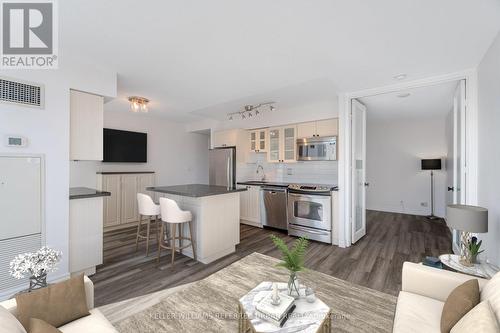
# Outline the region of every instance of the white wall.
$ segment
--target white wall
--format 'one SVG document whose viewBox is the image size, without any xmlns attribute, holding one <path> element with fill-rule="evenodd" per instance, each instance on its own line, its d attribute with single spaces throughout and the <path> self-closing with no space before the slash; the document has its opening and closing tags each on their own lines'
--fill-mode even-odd
<svg viewBox="0 0 500 333">
<path fill-rule="evenodd" d="M 421 215 L 428 215 L 430 211 L 430 171 L 420 171 L 421 158 L 441 158 L 446 156 L 447 152 L 444 117 L 434 117 L 432 118 L 383 120 L 367 119 L 367 153 L 366 172 L 367 180 L 370 184 L 367 190 L 367 209 Z M 446 171 L 434 171 L 435 197 L 435 215 L 442 217 L 445 215 Z M 422 202 L 428 203 L 428 207 L 421 206 Z"/>
<path fill-rule="evenodd" d="M 500 125 L 500 33 L 486 54 L 478 68 L 478 77 L 479 81 L 478 94 L 479 112 L 478 119 L 479 141 L 478 164 L 479 162 L 478 204 L 489 209 L 489 231 L 486 237 L 486 246 L 487 250 L 485 254 L 490 260 L 500 266 L 500 153 L 500 133 L 499 129 Z"/>
<path fill-rule="evenodd" d="M 106 103 L 104 117 L 104 127 L 148 133 L 148 163 L 108 163 L 84 161 L 71 161 L 71 178 L 70 183 L 71 187 L 79 186 L 96 187 L 96 171 L 156 171 L 156 184 L 161 185 L 167 185 L 193 183 L 208 183 L 208 158 L 209 136 L 195 133 L 187 133 L 183 125 L 162 118 L 139 113 L 132 113 L 127 110 L 120 112 L 105 111 L 109 107 Z"/>
<path fill-rule="evenodd" d="M 63 257 L 56 272 L 48 278 L 57 278 L 68 274 L 68 248 L 69 188 L 69 93 L 71 88 L 107 96 L 116 96 L 116 73 L 98 70 L 95 65 L 90 67 L 61 57 L 60 69 L 56 70 L 20 70 L 0 71 L 0 75 L 32 82 L 45 84 L 45 109 L 40 109 L 17 106 L 0 103 L 0 137 L 9 134 L 23 135 L 29 139 L 29 146 L 25 148 L 9 148 L 2 145 L 0 151 L 10 153 L 45 154 L 45 206 L 46 244 L 63 252 Z"/>
</svg>

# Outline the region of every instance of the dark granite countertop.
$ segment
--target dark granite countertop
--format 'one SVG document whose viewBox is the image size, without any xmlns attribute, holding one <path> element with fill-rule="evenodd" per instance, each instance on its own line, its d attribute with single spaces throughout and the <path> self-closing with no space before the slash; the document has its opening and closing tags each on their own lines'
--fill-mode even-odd
<svg viewBox="0 0 500 333">
<path fill-rule="evenodd" d="M 72 187 L 74 188 L 70 188 L 69 195 L 69 200 L 76 199 L 91 198 L 96 197 L 100 197 L 109 196 L 112 194 L 109 192 L 101 191 L 94 189 L 83 187 Z"/>
<path fill-rule="evenodd" d="M 233 189 L 229 189 L 224 186 L 217 186 L 202 184 L 185 184 L 187 185 L 164 186 L 148 187 L 147 190 L 157 192 L 177 195 L 197 198 L 202 197 L 218 195 L 231 193 L 238 192 L 246 191 L 247 189 L 243 187 L 238 187 Z"/>
<path fill-rule="evenodd" d="M 112 172 L 100 171 L 95 173 L 100 174 L 147 174 L 156 173 L 153 171 L 129 171 L 117 172 L 119 171 Z"/>
<path fill-rule="evenodd" d="M 250 180 L 248 181 L 244 181 L 236 183 L 239 185 L 264 186 L 272 186 L 283 187 L 287 187 L 292 184 L 308 185 L 309 184 L 293 183 L 281 182 L 267 181 L 261 182 L 263 181 L 254 181 Z M 338 191 L 338 186 L 334 185 L 331 185 L 331 190 L 334 191 Z"/>
</svg>

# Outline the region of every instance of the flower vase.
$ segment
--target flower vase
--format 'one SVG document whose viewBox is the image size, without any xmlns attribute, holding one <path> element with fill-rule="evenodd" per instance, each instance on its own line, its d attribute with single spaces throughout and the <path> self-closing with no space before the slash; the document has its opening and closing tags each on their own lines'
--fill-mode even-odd
<svg viewBox="0 0 500 333">
<path fill-rule="evenodd" d="M 299 281 L 297 277 L 296 272 L 291 271 L 288 283 L 288 295 L 293 297 L 296 299 L 298 299 L 300 295 L 299 290 Z"/>
<path fill-rule="evenodd" d="M 43 288 L 47 286 L 46 277 L 47 279 L 47 274 L 46 272 L 42 272 L 39 276 L 32 275 L 30 278 L 30 281 L 29 292 L 33 291 L 37 289 Z"/>
</svg>

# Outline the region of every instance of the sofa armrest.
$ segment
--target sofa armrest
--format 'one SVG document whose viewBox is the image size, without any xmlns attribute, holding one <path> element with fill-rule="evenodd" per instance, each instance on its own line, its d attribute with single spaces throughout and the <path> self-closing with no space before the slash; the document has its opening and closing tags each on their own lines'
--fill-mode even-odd
<svg viewBox="0 0 500 333">
<path fill-rule="evenodd" d="M 481 290 L 488 280 L 468 275 L 435 268 L 419 264 L 408 262 L 403 263 L 402 280 L 402 291 L 416 294 L 432 298 L 440 301 L 445 302 L 451 291 L 461 284 L 472 279 L 477 279 Z"/>
<path fill-rule="evenodd" d="M 87 305 L 89 309 L 89 310 L 94 308 L 94 285 L 92 281 L 86 276 L 84 276 L 84 284 L 86 297 Z"/>
</svg>

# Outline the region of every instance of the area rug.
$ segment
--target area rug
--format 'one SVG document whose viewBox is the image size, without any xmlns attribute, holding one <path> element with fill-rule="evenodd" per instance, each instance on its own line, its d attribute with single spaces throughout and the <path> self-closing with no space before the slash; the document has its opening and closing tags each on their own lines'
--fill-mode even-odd
<svg viewBox="0 0 500 333">
<path fill-rule="evenodd" d="M 276 267 L 279 260 L 258 253 L 254 253 L 199 281 L 163 299 L 157 304 L 115 323 L 115 327 L 122 333 L 154 332 L 238 332 L 237 307 L 239 298 L 263 281 L 277 281 L 286 282 L 288 276 L 284 269 Z M 396 297 L 344 281 L 316 271 L 308 270 L 299 274 L 300 283 L 314 288 L 316 296 L 332 308 L 332 332 L 391 332 L 396 304 Z"/>
</svg>

